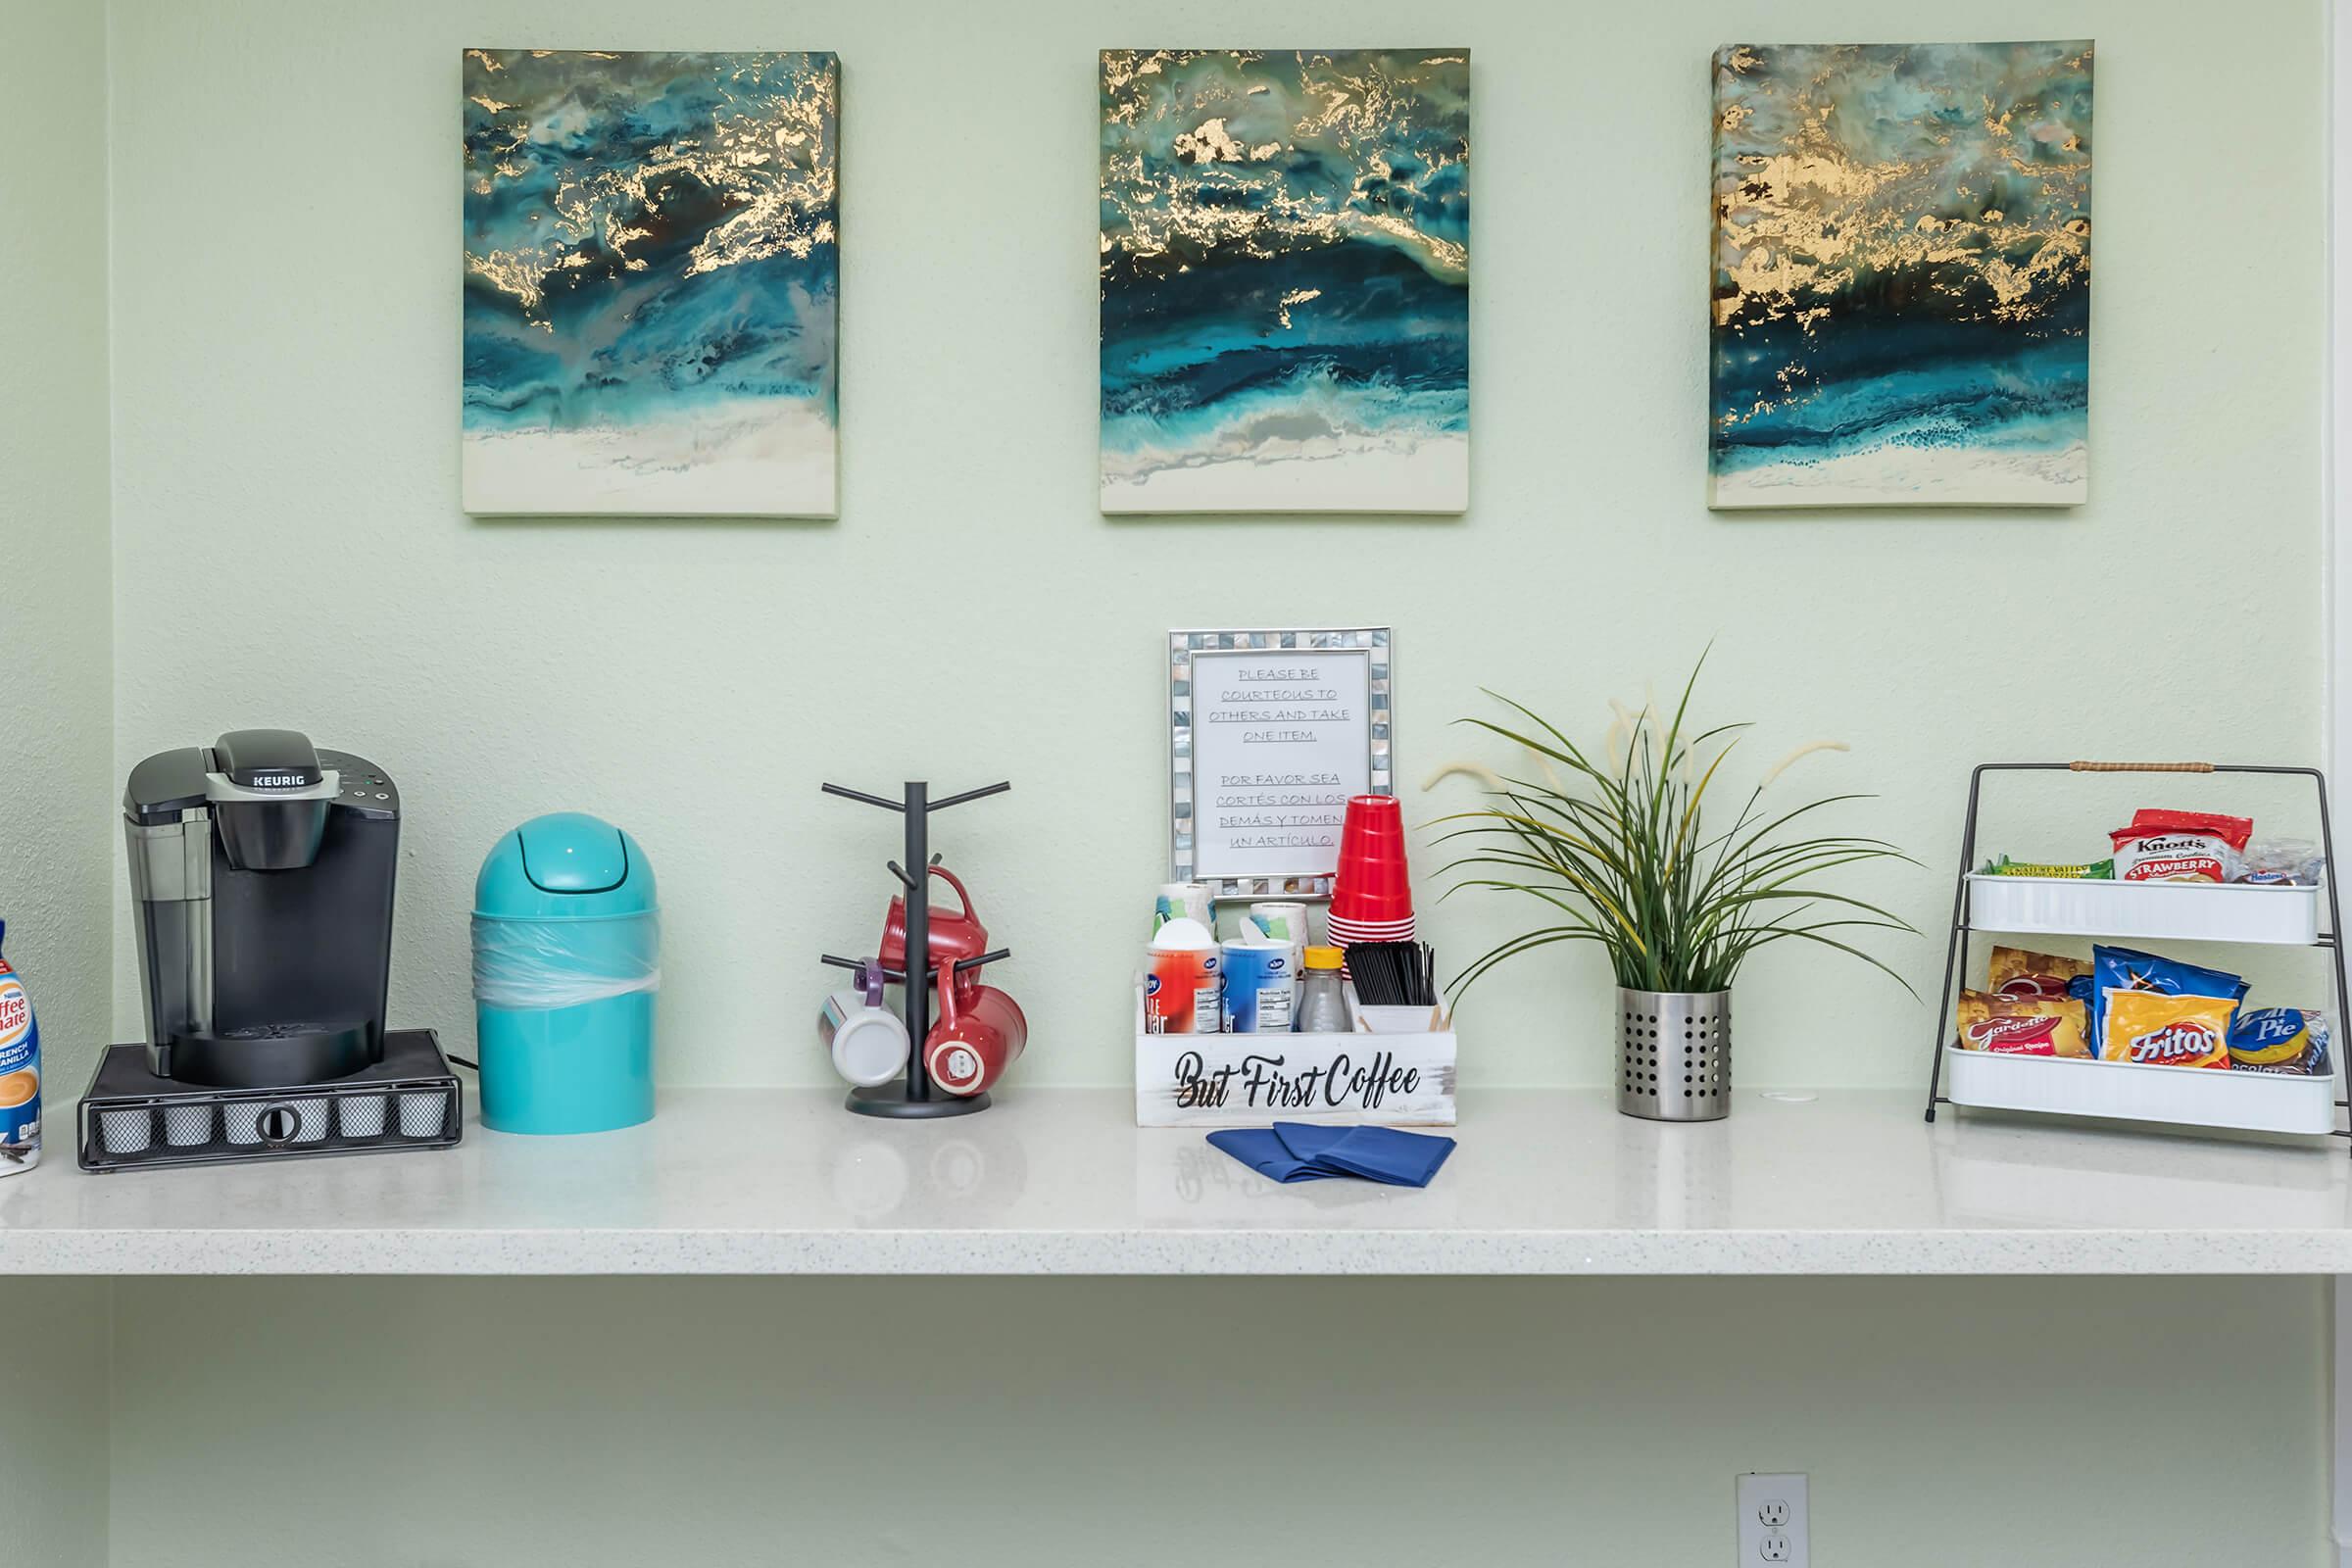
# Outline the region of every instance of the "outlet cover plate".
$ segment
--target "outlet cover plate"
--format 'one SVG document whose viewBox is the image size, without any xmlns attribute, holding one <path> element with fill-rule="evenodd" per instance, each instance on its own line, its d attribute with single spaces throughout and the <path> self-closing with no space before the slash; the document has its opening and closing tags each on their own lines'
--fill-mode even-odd
<svg viewBox="0 0 2352 1568">
<path fill-rule="evenodd" d="M 1737 1477 L 1739 1568 L 1809 1568 L 1809 1498 L 1806 1473 L 1744 1473 Z"/>
</svg>

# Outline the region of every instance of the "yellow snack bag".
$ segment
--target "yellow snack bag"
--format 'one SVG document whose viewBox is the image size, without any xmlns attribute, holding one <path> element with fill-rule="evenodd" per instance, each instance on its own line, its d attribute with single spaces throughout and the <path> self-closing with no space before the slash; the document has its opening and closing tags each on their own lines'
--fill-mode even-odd
<svg viewBox="0 0 2352 1568">
<path fill-rule="evenodd" d="M 1998 946 L 1990 951 L 1987 988 L 1996 993 L 2014 996 L 2068 996 L 2070 980 L 2091 974 L 2090 961 Z"/>
<path fill-rule="evenodd" d="M 2115 990 L 2108 992 L 2100 1056 L 2104 1060 L 2158 1065 L 2228 1068 L 2230 1063 L 2228 1041 L 2237 1003 L 2232 999 L 2165 995 L 2157 993 Z"/>
<path fill-rule="evenodd" d="M 2090 1054 L 2086 1042 L 2084 1004 L 2067 997 L 2016 996 L 1969 991 L 1960 994 L 1956 1015 L 1959 1043 L 1963 1049 L 1998 1054 L 2087 1057 Z"/>
</svg>

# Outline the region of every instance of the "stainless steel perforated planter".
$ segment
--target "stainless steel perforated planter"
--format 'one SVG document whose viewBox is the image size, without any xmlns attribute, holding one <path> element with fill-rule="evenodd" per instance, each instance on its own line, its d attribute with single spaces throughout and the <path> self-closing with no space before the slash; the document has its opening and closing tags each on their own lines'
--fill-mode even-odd
<svg viewBox="0 0 2352 1568">
<path fill-rule="evenodd" d="M 1731 1077 L 1731 993 L 1653 993 L 1620 988 L 1617 993 L 1618 1108 L 1623 1113 L 1648 1119 L 1686 1121 L 1720 1119 L 1729 1113 Z"/>
</svg>

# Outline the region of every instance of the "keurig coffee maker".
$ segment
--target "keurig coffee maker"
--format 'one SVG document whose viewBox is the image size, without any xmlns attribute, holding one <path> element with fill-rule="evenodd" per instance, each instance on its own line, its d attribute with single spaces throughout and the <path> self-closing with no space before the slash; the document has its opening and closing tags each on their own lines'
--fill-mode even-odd
<svg viewBox="0 0 2352 1568">
<path fill-rule="evenodd" d="M 458 1141 L 459 1090 L 430 1031 L 388 1031 L 385 1019 L 401 810 L 398 791 L 381 768 L 352 754 L 318 750 L 294 730 L 241 730 L 222 735 L 213 746 L 158 753 L 132 769 L 122 807 L 147 1039 L 108 1051 L 81 1107 L 81 1163 L 87 1168 L 444 1146 Z"/>
<path fill-rule="evenodd" d="M 130 887 L 147 1014 L 149 1060 L 158 1076 L 212 1087 L 254 1088 L 321 1082 L 354 1073 L 381 1059 L 400 818 L 398 794 L 378 767 L 348 754 L 316 751 L 304 736 L 284 729 L 225 733 L 211 749 L 189 748 L 152 756 L 133 769 L 123 803 Z"/>
</svg>

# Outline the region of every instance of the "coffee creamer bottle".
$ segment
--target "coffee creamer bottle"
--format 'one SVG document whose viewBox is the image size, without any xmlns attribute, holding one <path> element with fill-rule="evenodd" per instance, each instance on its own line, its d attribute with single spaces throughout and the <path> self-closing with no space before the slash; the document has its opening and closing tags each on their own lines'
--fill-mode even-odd
<svg viewBox="0 0 2352 1568">
<path fill-rule="evenodd" d="M 39 1163 L 41 1125 L 39 1033 L 31 1003 L 20 978 L 0 953 L 0 1178 L 30 1169 Z M 5 941 L 5 922 L 0 922 L 0 945 Z"/>
</svg>

